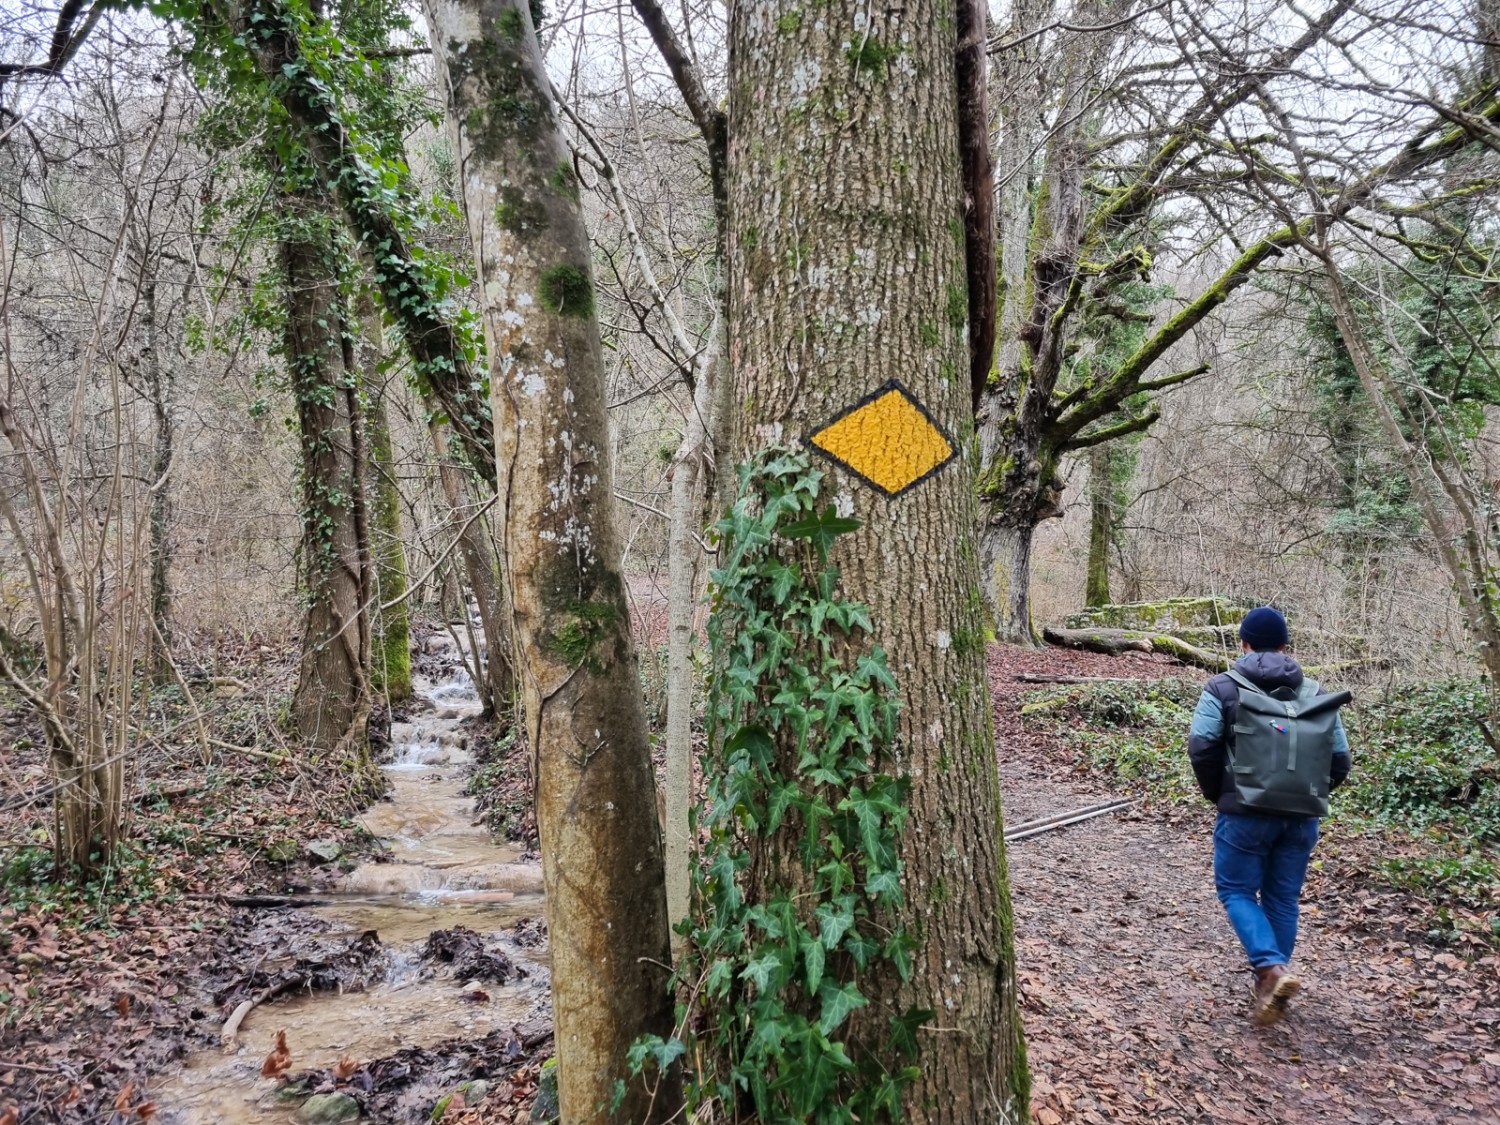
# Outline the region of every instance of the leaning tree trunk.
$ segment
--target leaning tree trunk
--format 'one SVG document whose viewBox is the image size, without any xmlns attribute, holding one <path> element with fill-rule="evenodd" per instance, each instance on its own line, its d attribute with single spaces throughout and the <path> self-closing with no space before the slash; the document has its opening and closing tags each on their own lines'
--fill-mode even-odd
<svg viewBox="0 0 1500 1125">
<path fill-rule="evenodd" d="M 810 434 L 890 381 L 899 379 L 945 432 L 952 459 L 930 476 L 899 492 L 920 452 L 922 424 L 879 433 L 864 451 L 867 469 L 898 494 L 868 486 L 844 467 L 831 468 L 838 506 L 864 523 L 834 549 L 848 596 L 867 605 L 901 690 L 900 750 L 912 784 L 911 824 L 905 836 L 903 925 L 919 939 L 911 982 L 887 981 L 870 1022 L 911 1005 L 937 1013 L 922 1038 L 921 1075 L 906 1091 L 905 1113 L 912 1122 L 1024 1121 L 1028 1115 L 1028 1082 L 1014 978 L 1014 937 L 1002 838 L 995 748 L 984 662 L 983 618 L 973 485 L 963 225 L 951 4 L 923 0 L 896 7 L 839 0 L 813 10 L 787 0 L 744 0 L 732 6 L 730 27 L 731 363 L 741 404 L 741 452 Z"/>
<path fill-rule="evenodd" d="M 630 634 L 610 462 L 604 375 L 587 238 L 574 173 L 559 132 L 527 0 L 428 0 L 429 40 L 435 44 L 484 299 L 500 494 L 505 508 L 502 558 L 511 587 L 518 674 L 537 771 L 537 811 L 546 895 L 562 1121 L 664 1122 L 682 1108 L 672 1081 L 653 1092 L 627 1074 L 626 1052 L 637 1036 L 671 1033 L 674 1006 L 667 986 L 668 932 L 662 846 L 639 673 Z M 619 1110 L 610 1112 L 615 1083 L 626 1080 Z"/>
<path fill-rule="evenodd" d="M 374 513 L 372 550 L 378 608 L 371 660 L 372 688 L 392 704 L 410 699 L 413 695 L 409 619 L 405 600 L 408 578 L 407 563 L 400 517 L 400 492 L 396 477 L 386 398 L 390 388 L 378 384 L 380 322 L 371 305 L 361 320 L 366 327 L 362 341 L 368 353 L 361 358 L 367 388 L 372 508 Z"/>
<path fill-rule="evenodd" d="M 1425 450 L 1409 439 L 1392 403 L 1400 403 L 1402 392 L 1371 348 L 1343 281 L 1342 272 L 1326 244 L 1317 248 L 1338 330 L 1389 445 L 1411 482 L 1413 495 L 1430 532 L 1439 557 L 1452 580 L 1465 622 L 1475 639 L 1479 655 L 1493 682 L 1500 682 L 1500 608 L 1491 592 L 1493 571 L 1482 545 L 1489 531 L 1452 492 L 1444 489 L 1445 481 Z M 1422 434 L 1421 420 L 1407 416 L 1406 421 L 1411 433 Z M 1453 528 L 1444 514 L 1444 491 L 1458 526 Z"/>
<path fill-rule="evenodd" d="M 504 591 L 493 537 L 472 493 L 471 477 L 450 453 L 447 427 L 434 419 L 428 426 L 437 459 L 440 481 L 457 534 L 457 549 L 463 564 L 463 573 L 478 607 L 485 651 L 474 655 L 474 665 L 482 673 L 476 687 L 487 713 L 509 716 L 515 696 L 514 664 Z"/>
<path fill-rule="evenodd" d="M 335 220 L 314 202 L 300 196 L 284 201 L 285 214 L 298 233 L 280 244 L 286 314 L 284 353 L 297 410 L 303 486 L 303 553 L 308 605 L 293 713 L 302 743 L 362 771 L 369 766 L 368 725 L 371 703 L 369 667 L 371 644 L 369 612 L 371 580 L 363 483 L 363 440 L 354 366 L 345 341 L 348 318 L 338 276 Z"/>
</svg>

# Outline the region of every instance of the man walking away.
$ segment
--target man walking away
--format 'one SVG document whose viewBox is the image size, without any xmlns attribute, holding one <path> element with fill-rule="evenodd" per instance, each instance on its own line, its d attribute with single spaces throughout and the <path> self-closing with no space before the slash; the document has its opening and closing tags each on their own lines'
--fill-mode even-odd
<svg viewBox="0 0 1500 1125">
<path fill-rule="evenodd" d="M 1230 671 L 1208 679 L 1190 724 L 1189 755 L 1201 792 L 1219 808 L 1214 835 L 1214 867 L 1217 892 L 1254 971 L 1252 1020 L 1263 1025 L 1278 1021 L 1302 986 L 1289 967 L 1296 937 L 1300 894 L 1329 793 L 1345 780 L 1351 768 L 1349 745 L 1337 709 L 1349 700 L 1349 693 L 1326 694 L 1285 651 L 1289 638 L 1286 621 L 1276 609 L 1264 606 L 1247 613 L 1238 630 L 1244 654 Z"/>
</svg>

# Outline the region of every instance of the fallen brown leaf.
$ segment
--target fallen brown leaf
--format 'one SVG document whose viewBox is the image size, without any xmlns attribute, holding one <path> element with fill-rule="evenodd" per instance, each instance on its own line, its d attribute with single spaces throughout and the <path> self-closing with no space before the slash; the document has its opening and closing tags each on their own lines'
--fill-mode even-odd
<svg viewBox="0 0 1500 1125">
<path fill-rule="evenodd" d="M 0 1125 L 17 1125 L 19 1118 L 19 1111 L 17 1107 L 13 1105 L 8 1107 L 2 1112 L 0 1112 Z"/>
<path fill-rule="evenodd" d="M 337 1062 L 333 1068 L 334 1077 L 339 1080 L 345 1080 L 352 1076 L 359 1067 L 359 1063 L 352 1056 L 344 1055 Z"/>
<path fill-rule="evenodd" d="M 122 1019 L 128 1018 L 131 1002 L 131 996 L 127 993 L 121 993 L 118 997 L 116 1003 L 116 1007 Z"/>
<path fill-rule="evenodd" d="M 113 1105 L 116 1110 L 122 1112 L 128 1111 L 134 1093 L 134 1083 L 133 1080 L 126 1082 L 115 1098 Z"/>
<path fill-rule="evenodd" d="M 285 1029 L 279 1029 L 277 1033 L 275 1049 L 268 1055 L 263 1064 L 261 1072 L 262 1077 L 277 1078 L 291 1067 L 293 1059 L 287 1044 Z"/>
<path fill-rule="evenodd" d="M 140 1120 L 147 1121 L 157 1112 L 157 1105 L 153 1102 L 147 1102 L 137 1106 L 135 1111 Z"/>
</svg>

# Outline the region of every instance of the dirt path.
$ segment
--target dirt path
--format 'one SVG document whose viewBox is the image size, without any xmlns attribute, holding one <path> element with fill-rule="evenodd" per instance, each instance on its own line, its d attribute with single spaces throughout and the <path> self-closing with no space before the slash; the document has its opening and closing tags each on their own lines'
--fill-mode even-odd
<svg viewBox="0 0 1500 1125">
<path fill-rule="evenodd" d="M 1256 1030 L 1246 1020 L 1248 989 L 1243 957 L 1214 894 L 1211 872 L 1212 809 L 1186 814 L 1147 809 L 1101 819 L 1015 843 L 1009 848 L 1026 1027 L 1034 1073 L 1034 1114 L 1039 1123 L 1215 1122 L 1479 1125 L 1500 1122 L 1500 1004 L 1494 957 L 1471 966 L 1449 952 L 1408 939 L 1381 912 L 1394 899 L 1353 886 L 1336 842 L 1319 848 L 1325 866 L 1308 883 L 1296 961 L 1307 990 L 1284 1024 Z M 1117 795 L 1061 777 L 1055 745 L 1021 730 L 1015 710 L 1026 689 L 1011 674 L 1025 670 L 1097 675 L 1160 675 L 1170 670 L 1142 662 L 999 649 L 991 660 L 1007 821 L 1011 823 Z"/>
</svg>

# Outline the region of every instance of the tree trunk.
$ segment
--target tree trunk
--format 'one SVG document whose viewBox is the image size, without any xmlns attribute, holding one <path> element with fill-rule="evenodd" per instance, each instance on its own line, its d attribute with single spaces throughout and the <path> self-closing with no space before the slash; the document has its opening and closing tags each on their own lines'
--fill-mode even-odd
<svg viewBox="0 0 1500 1125">
<path fill-rule="evenodd" d="M 1109 567 L 1109 557 L 1114 537 L 1114 516 L 1112 466 L 1112 447 L 1107 443 L 1103 443 L 1090 450 L 1090 533 L 1085 596 L 1085 605 L 1090 608 L 1107 605 L 1111 602 Z"/>
<path fill-rule="evenodd" d="M 502 559 L 509 580 L 524 710 L 537 767 L 537 811 L 547 903 L 561 1114 L 563 1122 L 664 1122 L 682 1109 L 676 1080 L 664 1079 L 653 1089 L 628 1077 L 625 1052 L 643 1034 L 670 1035 L 674 1008 L 667 986 L 669 947 L 662 844 L 639 674 L 631 640 L 610 462 L 604 375 L 587 238 L 574 174 L 559 132 L 527 0 L 430 0 L 426 6 L 475 250 L 486 324 L 500 495 L 505 508 Z M 618 1112 L 609 1109 L 620 1080 L 626 1083 Z"/>
<path fill-rule="evenodd" d="M 491 525 L 482 514 L 475 518 L 477 500 L 472 492 L 470 475 L 454 460 L 449 450 L 446 427 L 434 420 L 428 427 L 437 458 L 441 484 L 458 537 L 458 550 L 468 585 L 478 607 L 485 651 L 475 655 L 475 667 L 482 671 L 476 686 L 487 714 L 509 714 L 515 698 L 514 660 L 503 584 L 493 536 L 486 531 Z"/>
<path fill-rule="evenodd" d="M 368 402 L 368 422 L 374 518 L 372 549 L 376 587 L 375 605 L 381 606 L 400 600 L 406 592 L 408 579 L 406 556 L 400 518 L 400 493 L 396 477 L 386 398 L 389 389 L 378 382 L 380 322 L 371 305 L 368 314 L 360 317 L 366 329 L 361 339 L 368 355 L 361 357 Z M 412 698 L 411 651 L 408 609 L 405 600 L 378 612 L 371 661 L 372 689 L 393 704 Z"/>
<path fill-rule="evenodd" d="M 689 912 L 691 856 L 690 815 L 693 752 L 692 745 L 694 624 L 702 552 L 699 541 L 704 529 L 706 462 L 710 449 L 707 424 L 714 396 L 714 381 L 709 376 L 718 363 L 711 359 L 700 367 L 687 415 L 686 430 L 673 465 L 670 502 L 668 622 L 665 753 L 665 855 L 669 922 L 674 929 L 674 947 L 678 942 L 674 928 Z"/>
<path fill-rule="evenodd" d="M 905 1092 L 909 1121 L 1024 1121 L 1028 1115 L 1028 1079 L 1015 991 L 1013 927 L 1006 881 L 995 752 L 986 679 L 973 469 L 966 454 L 971 427 L 964 247 L 951 5 L 915 0 L 903 7 L 839 2 L 817 8 L 816 19 L 789 0 L 733 4 L 730 23 L 731 359 L 740 404 L 742 451 L 811 434 L 891 379 L 900 379 L 946 433 L 956 455 L 946 465 L 895 496 L 868 486 L 841 466 L 831 469 L 838 508 L 863 520 L 863 527 L 834 547 L 848 597 L 866 604 L 901 689 L 900 753 L 911 780 L 911 822 L 903 844 L 907 900 L 900 920 L 919 942 L 909 985 L 892 978 L 875 992 L 868 1027 L 911 1004 L 937 1013 L 922 1040 L 921 1075 Z M 867 465 L 893 485 L 904 479 Z"/>
<path fill-rule="evenodd" d="M 1019 527 L 997 522 L 984 527 L 980 537 L 980 549 L 986 598 L 996 638 L 1003 642 L 1026 646 L 1039 644 L 1030 604 L 1031 560 L 1036 525 L 1022 521 Z"/>
<path fill-rule="evenodd" d="M 169 537 L 172 509 L 168 477 L 174 454 L 174 428 L 160 356 L 155 275 L 150 273 L 142 280 L 142 326 L 145 338 L 142 372 L 155 428 L 150 476 L 151 486 L 149 505 L 150 558 L 150 612 L 155 628 L 149 644 L 151 679 L 160 686 L 174 682 L 171 657 L 172 636 L 170 578 L 171 551 Z"/>
<path fill-rule="evenodd" d="M 362 770 L 369 767 L 368 722 L 371 704 L 369 669 L 370 646 L 368 536 L 364 521 L 362 445 L 355 370 L 344 340 L 349 324 L 338 276 L 338 246 L 331 217 L 306 197 L 285 199 L 285 214 L 298 236 L 285 238 L 280 249 L 286 311 L 284 354 L 296 404 L 302 465 L 303 518 L 303 558 L 308 603 L 298 683 L 292 704 L 297 728 L 304 745 Z"/>
</svg>

